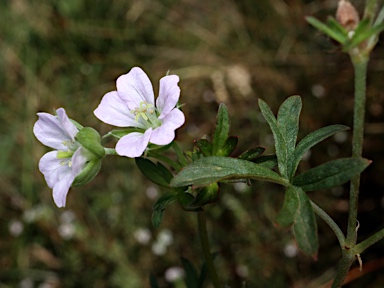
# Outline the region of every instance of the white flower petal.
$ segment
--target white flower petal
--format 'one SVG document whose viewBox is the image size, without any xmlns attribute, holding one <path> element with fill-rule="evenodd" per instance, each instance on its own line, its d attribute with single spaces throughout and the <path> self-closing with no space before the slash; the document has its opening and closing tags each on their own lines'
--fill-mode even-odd
<svg viewBox="0 0 384 288">
<path fill-rule="evenodd" d="M 81 147 L 73 154 L 71 161 L 72 161 L 71 170 L 72 168 L 72 173 L 74 176 L 75 177 L 81 172 L 85 164 L 88 160 L 86 156 L 85 157 L 84 149 L 85 148 Z"/>
<path fill-rule="evenodd" d="M 59 150 L 67 150 L 68 147 L 63 144 L 63 142 L 68 141 L 72 141 L 72 138 L 64 128 L 59 118 L 50 114 L 46 113 L 37 113 L 39 118 L 34 125 L 33 130 L 36 137 L 40 142 L 46 146 Z"/>
<path fill-rule="evenodd" d="M 169 75 L 171 76 L 166 76 L 160 79 L 160 87 L 159 96 L 156 101 L 156 107 L 160 113 L 159 119 L 165 118 L 172 109 L 175 108 L 180 96 L 180 89 L 178 85 L 179 79 L 178 75 Z"/>
<path fill-rule="evenodd" d="M 175 130 L 183 125 L 185 121 L 185 119 L 184 115 L 179 109 L 175 108 L 169 113 L 163 121 L 162 125 L 154 130 L 150 139 L 150 142 L 157 145 L 166 145 L 172 142 L 175 136 Z"/>
<path fill-rule="evenodd" d="M 132 127 L 145 128 L 141 124 L 135 121 L 135 117 L 133 113 L 131 113 L 125 101 L 120 98 L 117 91 L 113 91 L 104 95 L 100 104 L 94 111 L 95 116 L 102 121 L 108 124 L 113 125 L 119 127 Z"/>
<path fill-rule="evenodd" d="M 152 85 L 149 78 L 146 74 L 142 69 L 138 67 L 133 67 L 129 73 L 122 75 L 117 79 L 116 83 L 118 92 L 120 97 L 125 101 L 131 111 L 140 106 L 140 103 L 144 101 L 153 105 L 154 105 L 154 94 Z"/>
<path fill-rule="evenodd" d="M 65 161 L 70 161 L 70 158 L 64 159 L 58 159 L 57 156 L 57 151 L 53 151 L 46 153 L 40 160 L 39 165 L 39 169 L 44 176 L 48 186 L 52 189 L 58 181 L 59 182 L 63 174 L 68 174 L 72 173 L 72 169 L 66 165 Z"/>
<path fill-rule="evenodd" d="M 152 132 L 152 128 L 149 128 L 144 134 L 135 132 L 129 134 L 123 137 L 117 142 L 116 147 L 116 152 L 121 156 L 126 156 L 132 158 L 139 157 L 142 155 L 146 148 L 149 142 Z"/>
<path fill-rule="evenodd" d="M 69 189 L 71 186 L 75 178 L 73 174 L 74 173 L 70 173 L 68 174 L 60 175 L 64 177 L 62 177 L 59 182 L 56 183 L 53 189 L 53 198 L 56 205 L 60 208 L 65 206 L 66 204 L 66 199 Z"/>
<path fill-rule="evenodd" d="M 56 110 L 57 115 L 59 119 L 62 124 L 63 130 L 67 132 L 67 134 L 72 138 L 70 139 L 74 140 L 76 135 L 78 132 L 78 130 L 75 125 L 71 122 L 63 108 L 60 108 Z"/>
</svg>

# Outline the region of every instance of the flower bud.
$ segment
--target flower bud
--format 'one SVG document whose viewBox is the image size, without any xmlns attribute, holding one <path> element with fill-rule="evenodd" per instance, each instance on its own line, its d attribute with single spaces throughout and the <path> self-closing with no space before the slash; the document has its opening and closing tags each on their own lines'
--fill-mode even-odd
<svg viewBox="0 0 384 288">
<path fill-rule="evenodd" d="M 336 14 L 336 18 L 339 23 L 348 31 L 353 31 L 357 26 L 360 20 L 359 17 L 358 13 L 355 7 L 347 0 L 340 0 L 338 4 L 338 8 Z"/>
</svg>

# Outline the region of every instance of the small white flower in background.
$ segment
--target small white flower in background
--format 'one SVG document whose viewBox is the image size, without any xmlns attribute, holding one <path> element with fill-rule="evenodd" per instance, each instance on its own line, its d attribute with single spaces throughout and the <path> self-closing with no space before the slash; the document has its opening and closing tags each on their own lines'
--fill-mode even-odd
<svg viewBox="0 0 384 288">
<path fill-rule="evenodd" d="M 46 153 L 40 160 L 39 165 L 39 169 L 43 174 L 48 185 L 53 191 L 53 197 L 55 204 L 59 207 L 64 207 L 66 203 L 66 196 L 75 178 L 81 171 L 87 159 L 84 155 L 84 150 L 79 143 L 75 142 L 75 137 L 79 130 L 76 127 L 70 120 L 62 107 L 56 110 L 57 116 L 46 113 L 38 113 L 39 118 L 34 126 L 33 131 L 37 139 L 43 144 L 56 150 Z"/>
<path fill-rule="evenodd" d="M 149 229 L 145 228 L 140 228 L 136 229 L 133 235 L 137 242 L 143 245 L 148 244 L 151 238 L 151 233 Z"/>
<path fill-rule="evenodd" d="M 119 155 L 133 158 L 141 156 L 147 147 L 149 143 L 157 145 L 166 145 L 171 143 L 175 137 L 175 130 L 184 124 L 185 118 L 181 110 L 176 107 L 180 94 L 180 89 L 178 85 L 179 77 L 175 75 L 166 76 L 160 79 L 160 84 L 159 95 L 155 104 L 153 88 L 149 78 L 141 68 L 136 67 L 131 69 L 129 73 L 120 76 L 116 81 L 117 91 L 108 92 L 104 97 L 94 113 L 100 120 L 108 124 L 120 127 L 129 127 L 138 128 L 138 132 L 132 132 L 124 136 L 117 142 L 116 151 Z"/>
<path fill-rule="evenodd" d="M 22 222 L 18 220 L 11 220 L 9 224 L 9 231 L 12 236 L 17 237 L 23 232 L 24 228 L 24 226 Z"/>
<path fill-rule="evenodd" d="M 166 281 L 171 283 L 174 282 L 175 282 L 183 278 L 185 274 L 183 269 L 180 267 L 169 267 L 165 272 L 165 277 Z"/>
</svg>

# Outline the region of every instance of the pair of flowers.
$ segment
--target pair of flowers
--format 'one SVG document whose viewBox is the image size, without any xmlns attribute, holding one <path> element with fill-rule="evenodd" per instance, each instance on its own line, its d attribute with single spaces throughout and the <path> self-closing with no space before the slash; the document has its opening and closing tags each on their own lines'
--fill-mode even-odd
<svg viewBox="0 0 384 288">
<path fill-rule="evenodd" d="M 105 94 L 100 104 L 94 111 L 95 116 L 105 123 L 119 127 L 134 127 L 137 132 L 130 133 L 120 138 L 116 145 L 116 151 L 118 155 L 134 158 L 142 155 L 149 143 L 157 145 L 167 145 L 175 139 L 175 130 L 183 125 L 185 118 L 181 110 L 176 107 L 180 94 L 180 89 L 178 85 L 179 77 L 175 75 L 166 76 L 160 79 L 159 95 L 155 102 L 153 88 L 149 78 L 141 68 L 135 67 L 128 73 L 120 76 L 116 81 L 117 90 Z M 69 188 L 74 184 L 83 184 L 91 180 L 98 172 L 105 152 L 100 143 L 100 136 L 95 136 L 96 131 L 90 128 L 83 128 L 69 119 L 64 109 L 58 108 L 56 116 L 46 113 L 38 113 L 39 118 L 34 127 L 34 133 L 39 141 L 56 150 L 46 153 L 39 162 L 39 169 L 43 174 L 48 185 L 53 191 L 54 201 L 58 207 L 64 207 L 66 203 L 66 198 Z"/>
</svg>

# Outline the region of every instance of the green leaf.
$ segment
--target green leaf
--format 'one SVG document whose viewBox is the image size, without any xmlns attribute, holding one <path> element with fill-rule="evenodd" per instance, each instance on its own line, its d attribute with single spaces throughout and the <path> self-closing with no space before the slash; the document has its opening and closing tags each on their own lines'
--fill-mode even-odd
<svg viewBox="0 0 384 288">
<path fill-rule="evenodd" d="M 370 25 L 370 19 L 366 18 L 366 19 L 361 20 L 358 25 L 354 31 L 352 38 L 347 41 L 344 46 L 344 50 L 347 51 L 357 46 L 362 42 L 371 36 L 375 34 L 372 29 Z"/>
<path fill-rule="evenodd" d="M 196 146 L 198 147 L 201 152 L 205 157 L 212 156 L 212 143 L 205 139 L 200 139 L 196 141 Z"/>
<path fill-rule="evenodd" d="M 284 135 L 280 129 L 276 119 L 274 115 L 268 105 L 263 100 L 259 99 L 258 103 L 262 113 L 264 117 L 268 123 L 272 131 L 274 137 L 276 154 L 278 161 L 278 167 L 281 175 L 287 178 L 287 156 L 288 158 L 287 151 L 287 146 L 285 142 Z"/>
<path fill-rule="evenodd" d="M 236 136 L 231 136 L 229 137 L 228 137 L 223 147 L 218 150 L 216 156 L 229 156 L 233 151 L 236 147 L 238 142 L 238 137 Z"/>
<path fill-rule="evenodd" d="M 325 127 L 321 128 L 309 134 L 300 141 L 296 147 L 293 156 L 290 160 L 290 165 L 289 172 L 290 170 L 289 179 L 292 179 L 295 173 L 299 163 L 302 158 L 307 151 L 314 146 L 325 139 L 335 134 L 335 133 L 349 129 L 349 127 L 342 125 L 332 125 Z"/>
<path fill-rule="evenodd" d="M 298 207 L 293 226 L 295 236 L 299 249 L 309 256 L 316 258 L 319 244 L 318 243 L 317 225 L 316 222 L 315 215 L 308 197 L 304 191 L 298 187 L 294 187 L 298 197 Z"/>
<path fill-rule="evenodd" d="M 263 147 L 256 147 L 245 151 L 239 156 L 238 157 L 239 159 L 252 161 L 253 160 L 257 157 L 261 155 L 265 150 L 265 148 Z"/>
<path fill-rule="evenodd" d="M 218 155 L 219 150 L 224 146 L 227 140 L 229 132 L 230 122 L 229 115 L 228 111 L 226 107 L 222 102 L 219 107 L 216 124 L 215 130 L 213 134 L 212 149 L 212 155 Z"/>
<path fill-rule="evenodd" d="M 282 136 L 283 136 L 286 147 L 288 162 L 292 156 L 294 150 L 296 145 L 297 136 L 299 129 L 299 118 L 302 106 L 301 98 L 298 96 L 292 96 L 287 98 L 280 107 L 278 113 L 277 119 L 277 123 L 281 132 Z M 287 174 L 288 172 L 288 176 L 290 172 L 288 169 Z"/>
<path fill-rule="evenodd" d="M 182 264 L 184 268 L 185 274 L 185 281 L 184 279 L 187 288 L 199 288 L 199 277 L 197 272 L 195 268 L 191 262 L 187 259 L 183 257 L 181 257 Z"/>
<path fill-rule="evenodd" d="M 321 165 L 311 169 L 297 176 L 293 180 L 293 184 L 300 187 L 305 191 L 311 191 L 330 188 L 336 186 L 343 184 L 350 180 L 353 177 L 361 173 L 371 162 L 369 160 L 361 158 L 341 158 Z"/>
<path fill-rule="evenodd" d="M 329 16 L 327 20 L 327 26 L 332 30 L 339 34 L 341 34 L 339 35 L 346 40 L 344 40 L 345 42 L 348 38 L 348 34 L 347 30 L 334 18 L 335 17 Z"/>
<path fill-rule="evenodd" d="M 283 206 L 275 220 L 276 224 L 282 227 L 286 227 L 291 226 L 294 222 L 294 221 L 297 211 L 299 205 L 299 201 L 298 194 L 296 190 L 296 187 L 292 186 L 288 186 L 286 190 L 284 202 Z"/>
<path fill-rule="evenodd" d="M 177 196 L 175 193 L 170 192 L 163 195 L 156 201 L 153 207 L 152 222 L 153 227 L 157 229 L 161 224 L 162 221 L 165 208 L 175 200 Z"/>
<path fill-rule="evenodd" d="M 264 156 L 257 157 L 253 162 L 267 168 L 271 169 L 277 166 L 278 165 L 277 160 L 277 159 L 276 155 L 262 155 Z"/>
<path fill-rule="evenodd" d="M 161 163 L 157 163 L 157 165 L 148 159 L 141 157 L 139 158 L 135 158 L 135 161 L 140 171 L 150 180 L 156 184 L 160 185 L 161 186 L 169 188 L 169 184 L 171 180 L 173 177 L 172 173 L 163 165 Z"/>
<path fill-rule="evenodd" d="M 262 180 L 277 183 L 285 186 L 288 185 L 288 181 L 280 176 L 275 172 L 261 165 L 249 161 L 227 157 L 210 156 L 212 157 L 206 157 L 195 161 L 185 167 L 172 179 L 171 184 L 172 187 L 178 187 L 192 185 L 202 186 L 223 180 L 240 179 L 248 178 L 251 179 Z"/>
<path fill-rule="evenodd" d="M 291 96 L 284 101 L 280 107 L 278 113 L 277 118 L 277 122 L 279 126 L 281 133 L 282 133 L 286 143 L 288 155 L 290 155 L 294 149 L 296 145 L 296 141 L 299 128 L 299 118 L 302 106 L 302 104 L 300 96 Z"/>
<path fill-rule="evenodd" d="M 105 155 L 105 150 L 103 146 L 101 144 L 101 139 L 100 134 L 93 128 L 89 127 L 85 127 L 79 131 L 76 135 L 75 138 L 77 142 L 78 142 L 95 156 L 99 159 L 102 159 Z"/>
<path fill-rule="evenodd" d="M 331 27 L 325 24 L 313 17 L 309 16 L 306 17 L 307 22 L 311 24 L 313 26 L 318 30 L 326 35 L 331 38 L 342 44 L 344 44 L 347 40 L 348 39 L 345 35 L 345 34 L 341 32 L 332 25 Z"/>
</svg>

